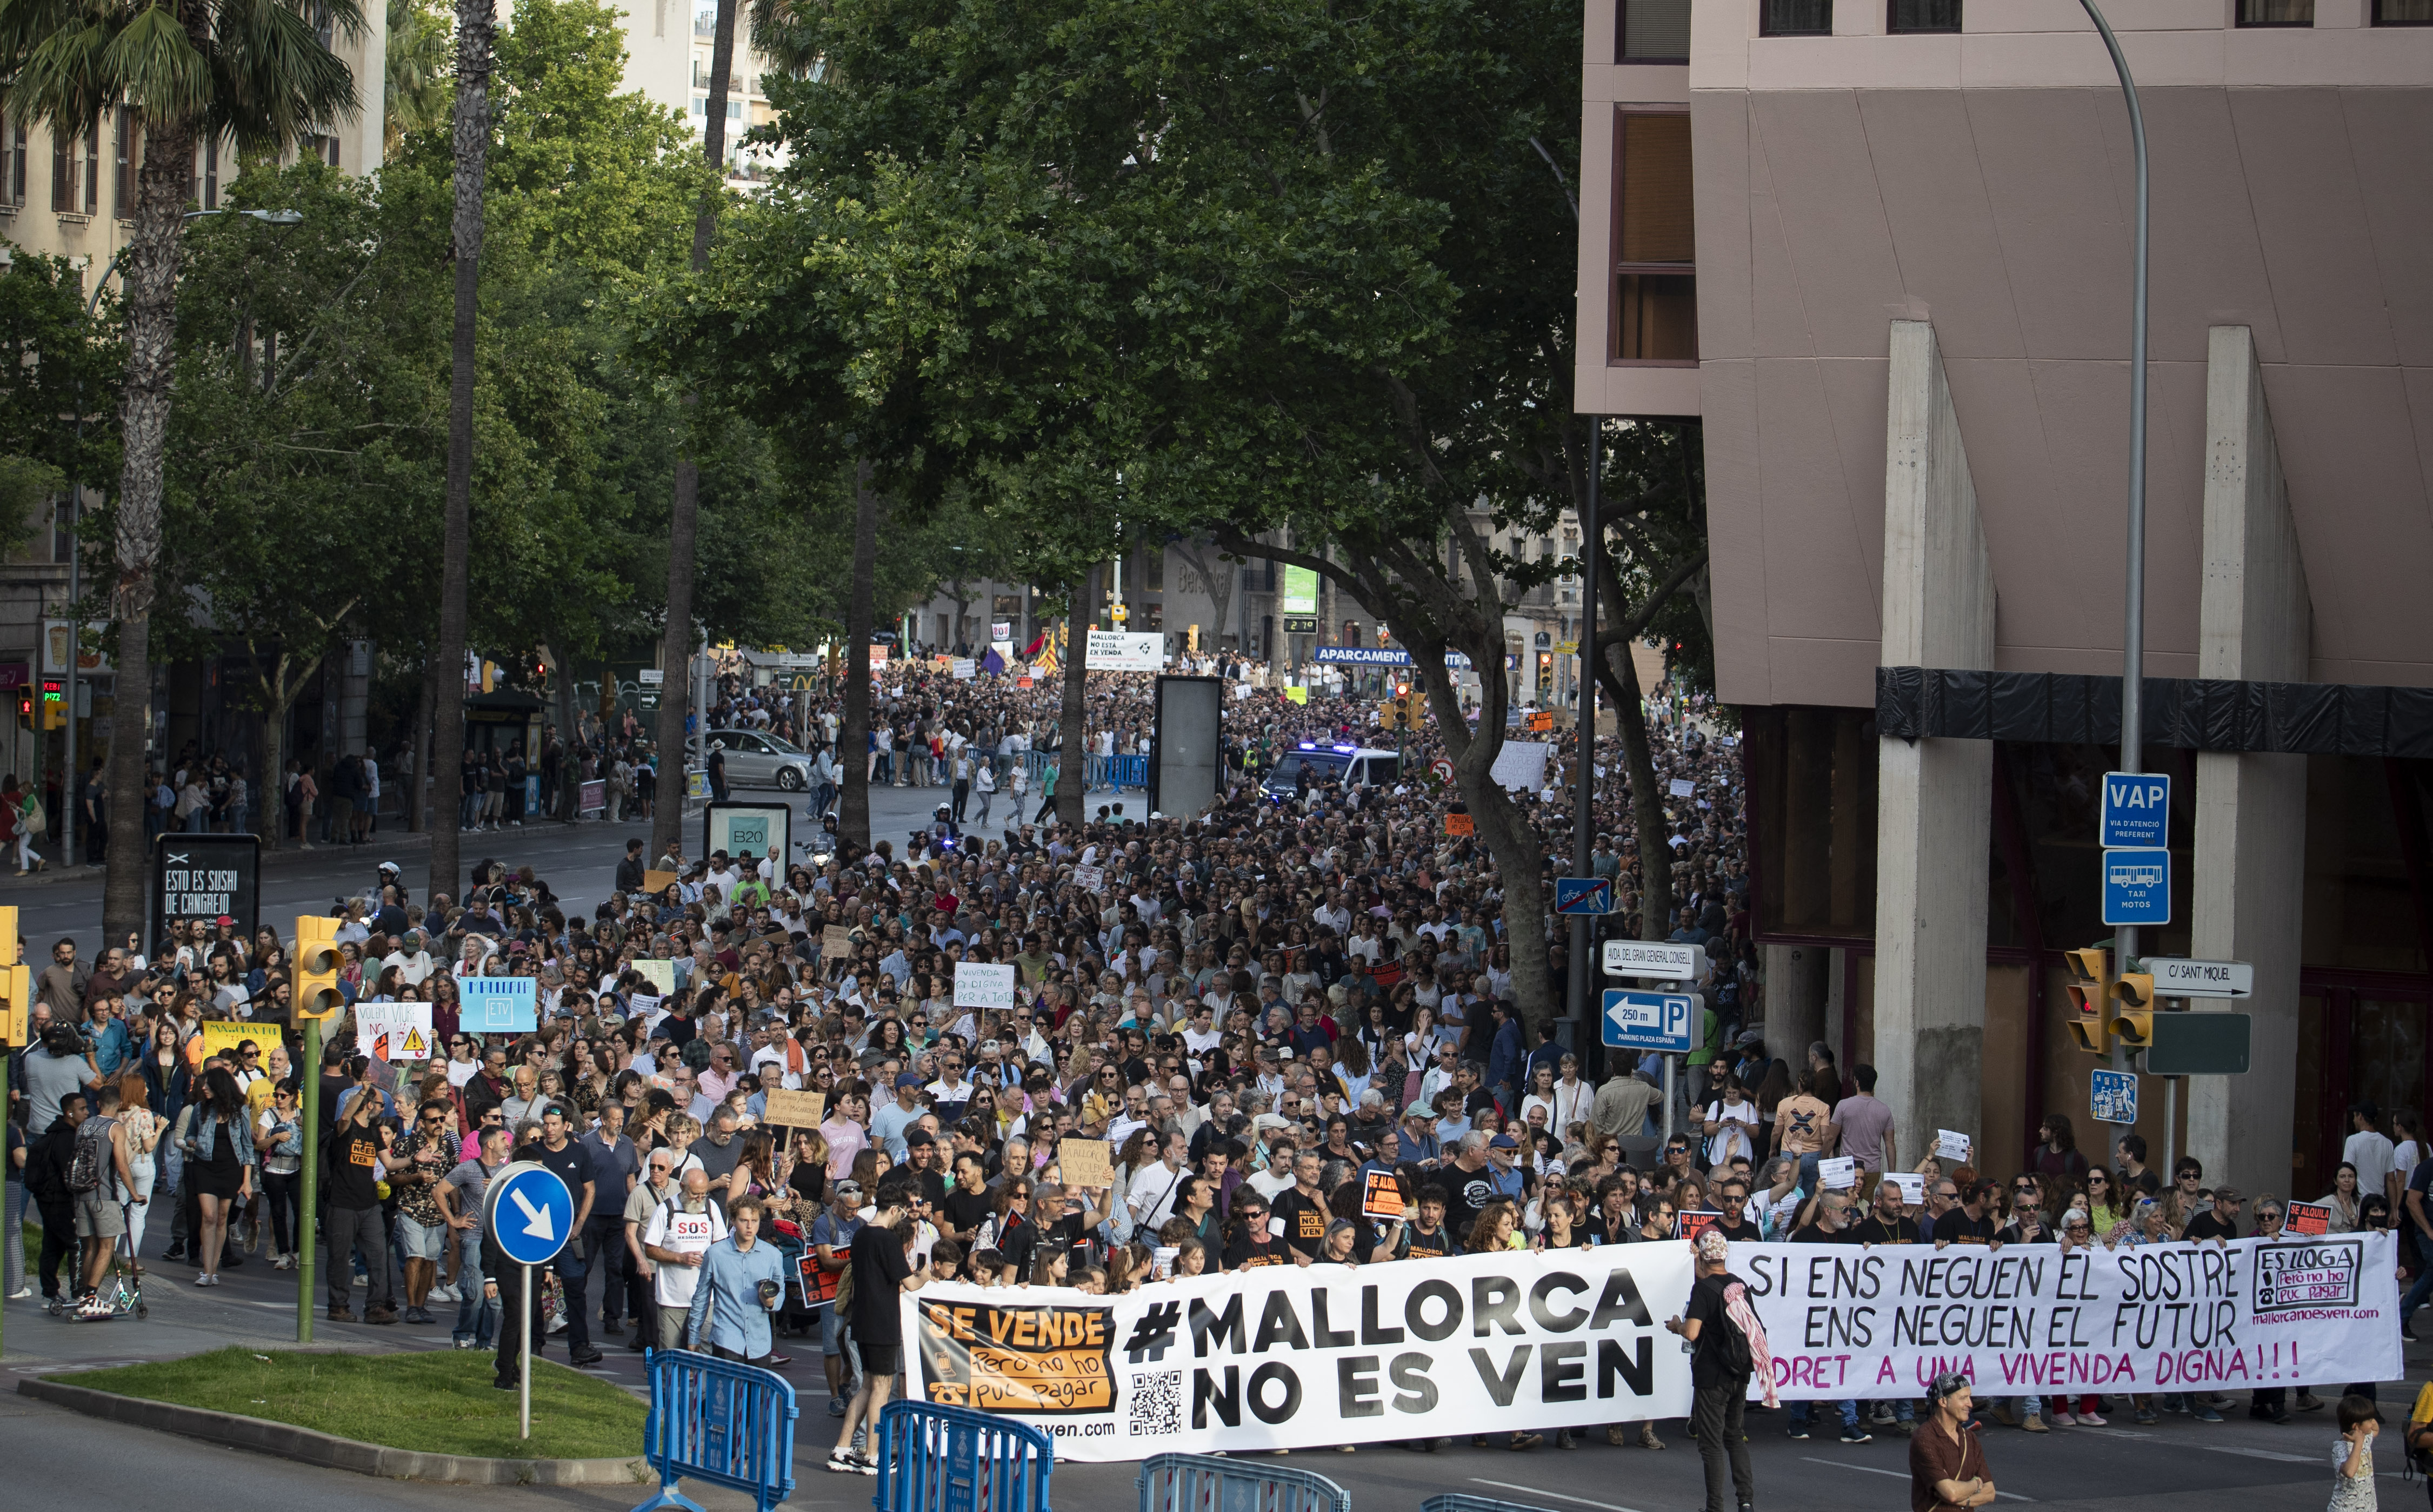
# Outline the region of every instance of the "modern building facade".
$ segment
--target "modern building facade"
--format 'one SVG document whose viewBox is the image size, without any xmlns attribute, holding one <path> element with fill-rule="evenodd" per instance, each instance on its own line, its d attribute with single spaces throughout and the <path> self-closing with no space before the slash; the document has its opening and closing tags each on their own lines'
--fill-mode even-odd
<svg viewBox="0 0 2433 1512">
<path fill-rule="evenodd" d="M 2070 1047 L 2059 951 L 2101 941 L 2095 784 L 2118 760 L 2118 681 L 2122 669 L 2134 169 L 2129 120 L 2108 54 L 2075 0 L 1593 0 L 1586 7 L 1577 406 L 1588 414 L 1702 418 L 1709 484 L 1717 694 L 1745 711 L 1770 1039 L 1821 1038 L 1879 1067 L 1911 1159 L 1944 1127 L 1973 1131 L 1993 1169 L 2017 1164 L 2045 1112 L 2067 1113 L 2091 1144 L 2085 1074 L 2101 1062 Z M 2395 717 L 2298 737 L 2187 716 L 2174 685 L 2146 722 L 2146 768 L 2173 773 L 2174 921 L 2142 942 L 2148 954 L 2252 960 L 2254 1022 L 2253 1070 L 2170 1088 L 2147 1077 L 2139 1127 L 2154 1151 L 2193 1150 L 2212 1179 L 2310 1198 L 2328 1188 L 2350 1106 L 2422 1109 L 2432 1101 L 2433 746 L 2410 733 L 2433 671 L 2433 620 L 2417 601 L 2433 555 L 2433 4 L 2424 0 L 2109 0 L 2106 9 L 2139 88 L 2152 163 L 2151 415 L 2144 672 L 2223 700 L 2344 699 Z M 1891 669 L 1927 669 L 1931 685 L 2042 701 L 2035 717 L 1919 705 Z"/>
</svg>

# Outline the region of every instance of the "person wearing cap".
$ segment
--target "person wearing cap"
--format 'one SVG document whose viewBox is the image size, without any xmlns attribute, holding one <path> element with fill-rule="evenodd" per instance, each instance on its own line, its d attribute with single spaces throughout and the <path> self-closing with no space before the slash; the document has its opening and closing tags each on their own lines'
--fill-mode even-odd
<svg viewBox="0 0 2433 1512">
<path fill-rule="evenodd" d="M 1488 1181 L 1494 1198 L 1513 1201 L 1517 1204 L 1522 1200 L 1526 1185 L 1526 1175 L 1516 1164 L 1521 1145 L 1510 1133 L 1498 1132 L 1487 1141 Z"/>
<path fill-rule="evenodd" d="M 1745 1308 L 1745 1283 L 1729 1272 L 1729 1240 L 1712 1232 L 1701 1234 L 1693 1249 L 1695 1279 L 1685 1313 L 1667 1319 L 1663 1326 L 1691 1344 L 1693 1394 L 1693 1420 L 1703 1461 L 1708 1512 L 1733 1512 L 1724 1496 L 1727 1485 L 1736 1494 L 1741 1512 L 1753 1507 L 1755 1487 L 1744 1431 L 1744 1409 L 1751 1370 L 1735 1368 L 1725 1349 L 1728 1331 L 1743 1327 L 1730 1314 L 1735 1305 Z M 1748 1338 L 1752 1366 L 1766 1366 L 1761 1334 Z M 1776 1396 L 1770 1368 L 1762 1371 L 1765 1397 L 1770 1407 Z"/>
<path fill-rule="evenodd" d="M 1989 1505 L 1998 1498 L 1979 1436 L 1968 1421 L 1974 1400 L 1968 1378 L 1954 1371 L 1936 1376 L 1927 1392 L 1931 1416 L 1912 1436 L 1909 1458 L 1912 1483 L 1912 1512 L 1951 1512 Z"/>
<path fill-rule="evenodd" d="M 2187 1224 L 2184 1237 L 2191 1242 L 2208 1239 L 2222 1243 L 2239 1237 L 2238 1221 L 2245 1198 L 2239 1188 L 2225 1184 L 2212 1189 L 2210 1193 L 2211 1206 L 2207 1211 L 2198 1214 Z"/>
</svg>

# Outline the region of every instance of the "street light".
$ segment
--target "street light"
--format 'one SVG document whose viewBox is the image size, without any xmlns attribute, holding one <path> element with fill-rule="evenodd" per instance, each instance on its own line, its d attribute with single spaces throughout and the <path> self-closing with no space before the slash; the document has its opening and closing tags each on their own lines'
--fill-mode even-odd
<svg viewBox="0 0 2433 1512">
<path fill-rule="evenodd" d="M 70 501 L 70 577 L 68 596 L 71 636 L 66 671 L 62 803 L 60 807 L 60 847 L 64 860 L 72 865 L 76 855 L 76 824 L 78 784 L 76 703 L 80 648 L 81 624 L 75 608 L 80 593 L 80 546 L 77 540 L 82 485 L 80 480 L 72 483 Z M 268 225 L 283 227 L 298 224 L 304 217 L 296 210 L 242 210 L 216 208 L 183 212 L 180 223 L 209 216 L 234 214 Z M 129 248 L 122 246 L 96 280 L 88 301 L 88 328 L 97 319 L 98 299 L 111 275 L 118 272 Z M 80 456 L 84 416 L 81 399 L 81 376 L 79 371 L 75 433 L 76 456 Z"/>
</svg>

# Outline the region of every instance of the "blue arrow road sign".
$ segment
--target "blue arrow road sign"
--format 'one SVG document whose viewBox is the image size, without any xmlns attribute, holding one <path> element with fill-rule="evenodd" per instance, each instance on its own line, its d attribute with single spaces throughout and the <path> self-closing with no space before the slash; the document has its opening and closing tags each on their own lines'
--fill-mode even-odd
<svg viewBox="0 0 2433 1512">
<path fill-rule="evenodd" d="M 2109 849 L 2103 852 L 2102 923 L 2113 926 L 2164 926 L 2171 921 L 2170 880 L 2172 857 L 2167 848 Z"/>
<path fill-rule="evenodd" d="M 1612 894 L 1610 879 L 1600 878 L 1557 878 L 1556 883 L 1556 912 L 1567 915 L 1601 915 L 1612 912 Z"/>
<path fill-rule="evenodd" d="M 2108 1070 L 2095 1070 L 2090 1073 L 2090 1102 L 2092 1116 L 2096 1121 L 2118 1125 L 2134 1125 L 2137 1120 L 2137 1078 L 2132 1073 Z"/>
<path fill-rule="evenodd" d="M 2101 846 L 2107 848 L 2164 846 L 2168 843 L 2170 781 L 2167 773 L 2131 773 L 2115 772 L 2104 774 L 2101 809 Z"/>
<path fill-rule="evenodd" d="M 1667 1052 L 1687 1052 L 1693 1047 L 1694 1020 L 1703 1001 L 1699 994 L 1660 994 L 1609 990 L 1603 994 L 1602 1040 L 1609 1047 Z"/>
<path fill-rule="evenodd" d="M 569 1240 L 574 1217 L 574 1204 L 569 1187 L 555 1172 L 536 1162 L 513 1162 L 490 1181 L 484 1199 L 484 1223 L 507 1259 L 520 1265 L 541 1265 L 555 1257 Z"/>
</svg>

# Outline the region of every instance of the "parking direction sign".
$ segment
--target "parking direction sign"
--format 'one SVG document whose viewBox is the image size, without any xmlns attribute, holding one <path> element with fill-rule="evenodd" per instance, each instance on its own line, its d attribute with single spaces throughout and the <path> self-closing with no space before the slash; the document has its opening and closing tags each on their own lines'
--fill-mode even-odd
<svg viewBox="0 0 2433 1512">
<path fill-rule="evenodd" d="M 1603 995 L 1602 1042 L 1609 1047 L 1679 1053 L 1693 1049 L 1695 1017 L 1703 1003 L 1700 994 L 1661 994 L 1607 990 Z"/>
<path fill-rule="evenodd" d="M 491 1180 L 484 1198 L 484 1223 L 501 1250 L 513 1263 L 529 1266 L 544 1264 L 555 1257 L 569 1240 L 575 1212 L 571 1195 L 564 1180 L 541 1163 L 512 1162 Z"/>
<path fill-rule="evenodd" d="M 2107 849 L 2103 852 L 2102 923 L 2111 926 L 2164 926 L 2171 921 L 2170 886 L 2171 856 L 2168 848 L 2142 848 Z"/>
<path fill-rule="evenodd" d="M 2101 845 L 2106 849 L 2164 846 L 2168 843 L 2170 778 L 2165 773 L 2112 772 L 2103 777 L 2101 811 Z"/>
<path fill-rule="evenodd" d="M 1601 915 L 1612 912 L 1612 892 L 1610 878 L 1595 877 L 1591 878 L 1557 878 L 1556 883 L 1556 912 L 1566 915 Z"/>
<path fill-rule="evenodd" d="M 2135 1074 L 2109 1070 L 2095 1070 L 2090 1073 L 2090 1106 L 2093 1118 L 2099 1122 L 2119 1125 L 2134 1125 L 2137 1119 L 2137 1083 Z"/>
</svg>

